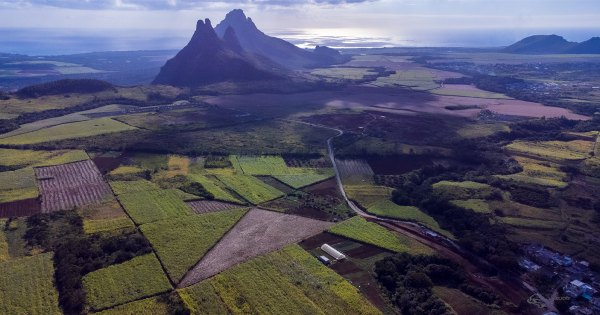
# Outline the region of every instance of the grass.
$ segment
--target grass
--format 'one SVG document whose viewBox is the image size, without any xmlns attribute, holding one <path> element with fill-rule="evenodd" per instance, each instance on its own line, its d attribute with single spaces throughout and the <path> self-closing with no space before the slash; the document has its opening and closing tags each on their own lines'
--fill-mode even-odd
<svg viewBox="0 0 600 315">
<path fill-rule="evenodd" d="M 124 194 L 157 190 L 161 189 L 155 184 L 151 182 L 146 180 L 140 179 L 141 180 L 127 181 L 110 181 L 109 183 L 113 190 L 116 195 L 120 195 Z"/>
<path fill-rule="evenodd" d="M 193 174 L 187 175 L 192 181 L 200 183 L 205 189 L 213 195 L 215 199 L 229 202 L 238 203 L 244 203 L 230 193 L 227 189 L 221 182 L 217 180 L 213 180 L 208 176 Z"/>
<path fill-rule="evenodd" d="M 334 67 L 330 68 L 322 68 L 311 71 L 311 74 L 330 78 L 349 80 L 362 80 L 366 76 L 373 76 L 379 74 L 370 68 L 356 67 Z"/>
<path fill-rule="evenodd" d="M 467 90 L 458 88 L 453 89 L 450 85 L 446 85 L 442 88 L 439 88 L 431 90 L 428 92 L 438 95 L 454 96 L 465 97 L 479 98 L 492 99 L 512 99 L 504 94 L 498 93 L 490 92 L 482 90 L 472 89 Z"/>
<path fill-rule="evenodd" d="M 112 231 L 125 228 L 129 228 L 134 227 L 133 222 L 127 217 L 121 217 L 117 218 L 100 220 L 84 220 L 83 228 L 85 233 L 89 234 L 101 232 L 105 232 Z"/>
<path fill-rule="evenodd" d="M 419 223 L 433 230 L 450 238 L 454 239 L 454 236 L 449 232 L 440 228 L 439 224 L 430 216 L 415 207 L 409 206 L 400 206 L 389 200 L 383 200 L 368 208 L 367 212 L 380 216 L 415 222 Z"/>
<path fill-rule="evenodd" d="M 168 156 L 163 154 L 141 153 L 135 153 L 131 159 L 132 163 L 144 169 L 155 170 L 168 168 Z"/>
<path fill-rule="evenodd" d="M 92 120 L 65 124 L 51 127 L 2 139 L 0 139 L 0 144 L 9 145 L 13 145 L 34 144 L 69 139 L 87 137 L 109 133 L 113 133 L 137 129 L 109 118 L 102 118 Z"/>
<path fill-rule="evenodd" d="M 395 252 L 406 252 L 413 253 L 426 250 L 423 244 L 421 248 L 415 247 L 415 242 L 408 242 L 406 238 L 400 237 L 383 227 L 375 223 L 366 221 L 364 218 L 356 216 L 340 223 L 330 228 L 329 232 L 361 242 L 369 244 Z"/>
<path fill-rule="evenodd" d="M 496 177 L 503 179 L 548 187 L 563 188 L 567 186 L 566 179 L 567 181 L 567 174 L 560 170 L 560 165 L 551 162 L 517 156 L 514 157 L 522 167 L 523 171 L 517 174 L 505 175 L 496 175 Z"/>
<path fill-rule="evenodd" d="M 6 224 L 6 220 L 4 219 L 0 219 L 0 263 L 6 261 L 10 259 L 9 251 L 9 247 L 4 230 L 5 224 Z"/>
<path fill-rule="evenodd" d="M 35 174 L 33 168 L 24 168 L 16 171 L 0 172 L 0 203 L 20 200 L 34 198 L 38 197 L 39 193 L 36 183 Z"/>
<path fill-rule="evenodd" d="M 452 309 L 458 314 L 481 315 L 496 315 L 507 314 L 504 312 L 490 307 L 481 302 L 476 300 L 457 289 L 438 286 L 433 288 L 433 293 L 449 304 Z"/>
<path fill-rule="evenodd" d="M 258 204 L 278 198 L 284 195 L 284 193 L 252 176 L 244 175 L 218 175 L 217 178 L 234 191 L 252 204 Z"/>
<path fill-rule="evenodd" d="M 383 186 L 367 185 L 346 185 L 344 189 L 349 198 L 358 203 L 362 207 L 366 209 L 374 205 L 382 200 L 389 199 L 392 197 L 393 188 Z"/>
<path fill-rule="evenodd" d="M 167 176 L 172 177 L 180 175 L 185 176 L 189 174 L 190 170 L 190 159 L 187 157 L 174 155 L 170 155 L 168 161 L 168 169 Z"/>
<path fill-rule="evenodd" d="M 585 174 L 589 176 L 596 177 L 600 177 L 600 157 L 597 155 L 593 157 L 588 159 L 587 159 L 582 163 L 581 167 L 581 171 Z"/>
<path fill-rule="evenodd" d="M 192 310 L 196 310 L 195 314 L 206 314 L 213 310 L 218 314 L 225 311 L 219 303 L 231 314 L 379 314 L 381 313 L 364 298 L 357 289 L 336 273 L 322 264 L 315 258 L 295 244 L 283 249 L 252 260 L 232 268 L 202 283 L 179 291 L 182 298 Z M 208 289 L 208 285 L 212 287 L 212 291 Z"/>
<path fill-rule="evenodd" d="M 486 184 L 469 181 L 458 182 L 452 181 L 439 181 L 441 182 L 434 183 L 432 187 L 435 193 L 445 198 L 450 199 L 459 199 L 463 200 L 468 199 L 483 199 L 491 195 L 492 191 L 492 187 Z"/>
<path fill-rule="evenodd" d="M 501 123 L 475 123 L 471 124 L 467 124 L 456 132 L 461 138 L 468 139 L 478 138 L 485 137 L 492 135 L 499 132 L 506 132 L 510 131 L 510 127 L 508 125 Z"/>
<path fill-rule="evenodd" d="M 593 149 L 594 143 L 590 141 L 578 140 L 571 141 L 544 141 L 540 142 L 534 141 L 515 141 L 505 147 L 508 151 L 520 154 L 524 154 L 554 161 L 560 162 L 574 160 L 582 160 L 588 158 Z"/>
<path fill-rule="evenodd" d="M 178 216 L 191 215 L 191 211 L 181 199 L 178 194 L 171 190 L 159 190 L 157 191 L 146 191 L 119 195 L 118 197 L 126 211 L 133 219 L 139 225 L 160 220 L 171 218 Z"/>
<path fill-rule="evenodd" d="M 0 149 L 0 164 L 4 166 L 18 167 L 31 166 L 36 167 L 56 165 L 79 161 L 87 160 L 89 158 L 86 152 L 82 150 L 58 150 L 52 151 L 30 150 Z"/>
<path fill-rule="evenodd" d="M 379 87 L 402 86 L 421 91 L 439 88 L 439 85 L 433 81 L 437 78 L 428 70 L 424 69 L 417 69 L 413 70 L 407 70 L 397 71 L 393 74 L 389 76 L 376 78 L 378 79 L 374 82 L 370 82 L 367 84 Z"/>
<path fill-rule="evenodd" d="M 221 299 L 211 284 L 209 279 L 209 281 L 202 282 L 188 288 L 178 291 L 180 298 L 193 315 L 203 314 L 210 315 L 228 315 L 230 314 L 227 307 L 223 303 Z"/>
<path fill-rule="evenodd" d="M 154 254 L 148 254 L 136 257 L 123 263 L 114 265 L 91 272 L 83 277 L 83 286 L 86 292 L 87 300 L 87 304 L 94 310 L 101 310 L 105 308 L 130 302 L 170 290 L 172 288 L 157 259 Z"/>
<path fill-rule="evenodd" d="M 167 304 L 161 301 L 161 297 L 153 297 L 144 299 L 117 306 L 113 308 L 102 311 L 93 314 L 102 315 L 146 315 L 165 314 L 169 314 L 169 308 Z"/>
<path fill-rule="evenodd" d="M 174 282 L 178 282 L 190 268 L 194 266 L 213 245 L 246 213 L 246 209 L 238 209 L 236 210 L 224 211 L 188 217 L 182 217 L 145 224 L 141 226 L 141 230 L 156 251 L 158 256 L 164 265 L 170 277 Z"/>
<path fill-rule="evenodd" d="M 53 284 L 54 276 L 53 253 L 46 253 L 22 258 L 0 263 L 0 300 L 0 314 L 62 314 L 58 304 L 58 294 Z"/>
<path fill-rule="evenodd" d="M 466 209 L 471 210 L 478 213 L 483 213 L 488 214 L 492 212 L 492 211 L 489 204 L 484 200 L 480 199 L 470 199 L 466 200 L 451 200 L 450 203 L 459 207 Z"/>
<path fill-rule="evenodd" d="M 518 227 L 528 228 L 551 229 L 556 229 L 564 227 L 565 223 L 566 222 L 551 221 L 535 219 L 531 219 L 512 217 L 499 217 L 500 222 L 510 225 Z"/>
</svg>

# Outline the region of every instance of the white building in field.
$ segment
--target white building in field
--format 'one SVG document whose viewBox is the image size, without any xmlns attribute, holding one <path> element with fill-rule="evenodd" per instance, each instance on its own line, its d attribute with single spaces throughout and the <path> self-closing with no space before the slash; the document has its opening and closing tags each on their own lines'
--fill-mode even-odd
<svg viewBox="0 0 600 315">
<path fill-rule="evenodd" d="M 346 256 L 342 253 L 331 246 L 327 244 L 323 244 L 321 247 L 321 249 L 331 256 L 337 260 L 341 260 L 346 258 Z"/>
</svg>

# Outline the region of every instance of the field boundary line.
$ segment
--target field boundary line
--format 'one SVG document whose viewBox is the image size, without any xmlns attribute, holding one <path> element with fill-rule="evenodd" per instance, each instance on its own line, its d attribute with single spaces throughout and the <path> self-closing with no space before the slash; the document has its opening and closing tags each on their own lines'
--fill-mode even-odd
<svg viewBox="0 0 600 315">
<path fill-rule="evenodd" d="M 175 286 L 175 290 L 184 288 L 189 287 L 201 281 L 196 282 L 193 284 L 183 287 L 179 286 L 188 275 L 204 258 L 206 256 L 221 242 L 223 238 L 231 232 L 239 223 L 243 218 L 247 216 L 250 211 L 256 207 L 249 207 L 246 211 L 247 212 L 242 216 L 224 233 L 221 236 L 205 253 L 202 257 L 200 257 L 196 263 L 190 267 L 182 277 L 179 282 L 177 286 Z M 233 267 L 232 265 L 231 267 L 226 269 L 227 270 Z M 234 210 L 238 210 L 236 209 L 231 209 Z"/>
</svg>

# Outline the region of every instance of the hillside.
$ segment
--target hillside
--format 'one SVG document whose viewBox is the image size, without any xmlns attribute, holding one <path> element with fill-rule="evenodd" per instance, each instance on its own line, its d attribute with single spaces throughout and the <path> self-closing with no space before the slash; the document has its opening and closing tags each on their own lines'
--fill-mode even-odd
<svg viewBox="0 0 600 315">
<path fill-rule="evenodd" d="M 560 36 L 556 35 L 534 35 L 525 38 L 503 49 L 503 52 L 509 53 L 526 54 L 545 54 L 562 53 L 572 48 L 578 44 L 567 40 Z"/>
<path fill-rule="evenodd" d="M 268 70 L 270 65 L 261 63 L 260 58 L 251 58 L 242 52 L 235 32 L 229 30 L 227 41 L 220 40 L 211 24 L 210 20 L 206 19 L 205 21 L 199 20 L 194 35 L 188 44 L 173 58 L 167 61 L 153 82 L 155 84 L 165 84 L 177 86 L 194 86 L 227 81 L 256 81 L 273 79 L 279 76 Z"/>
<path fill-rule="evenodd" d="M 318 47 L 314 52 L 302 49 L 284 40 L 275 37 L 269 36 L 259 30 L 251 18 L 247 17 L 242 10 L 236 9 L 228 13 L 223 21 L 216 26 L 215 30 L 219 37 L 224 38 L 229 27 L 233 28 L 239 39 L 241 46 L 247 51 L 264 56 L 280 64 L 290 68 L 302 68 L 322 66 L 345 62 L 346 58 L 337 51 L 326 47 Z"/>
<path fill-rule="evenodd" d="M 569 50 L 568 49 L 568 53 L 577 54 L 600 54 L 600 37 L 594 37 L 590 39 L 577 45 Z"/>
</svg>

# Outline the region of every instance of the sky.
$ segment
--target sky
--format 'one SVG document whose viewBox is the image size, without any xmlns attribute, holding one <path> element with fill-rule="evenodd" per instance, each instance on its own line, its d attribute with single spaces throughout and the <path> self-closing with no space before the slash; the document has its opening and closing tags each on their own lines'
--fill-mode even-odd
<svg viewBox="0 0 600 315">
<path fill-rule="evenodd" d="M 582 41 L 594 36 L 600 36 L 600 0 L 207 0 L 203 1 L 159 0 L 0 0 L 0 52 L 13 52 L 35 54 L 52 54 L 106 50 L 178 49 L 191 37 L 197 19 L 210 18 L 215 26 L 231 9 L 241 8 L 250 16 L 260 29 L 268 34 L 284 38 L 302 47 L 312 47 L 317 44 L 324 44 L 338 48 L 400 46 L 490 47 L 507 45 L 525 36 L 536 34 L 560 34 L 573 41 Z"/>
</svg>

